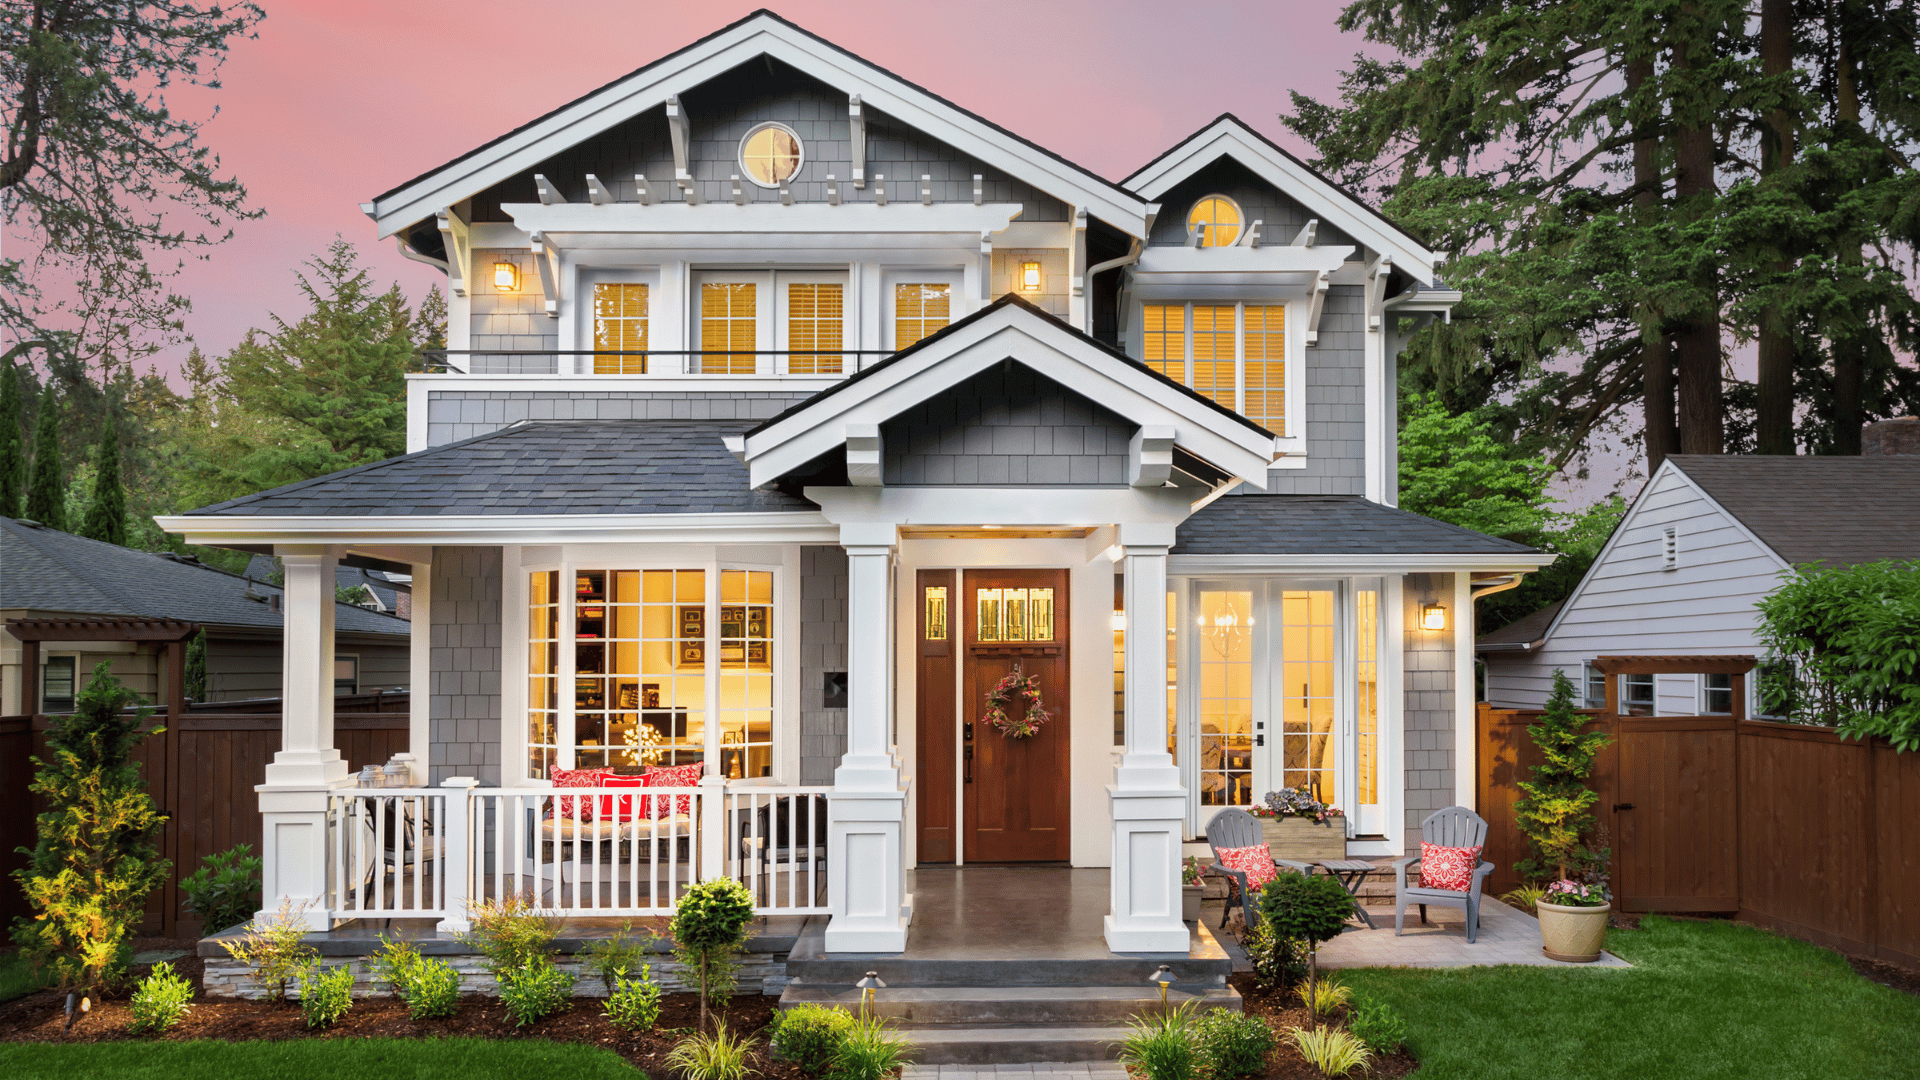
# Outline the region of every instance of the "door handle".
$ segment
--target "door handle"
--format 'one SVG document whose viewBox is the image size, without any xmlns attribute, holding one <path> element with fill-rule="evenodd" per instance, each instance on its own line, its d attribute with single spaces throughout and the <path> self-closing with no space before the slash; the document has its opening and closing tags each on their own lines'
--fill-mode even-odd
<svg viewBox="0 0 1920 1080">
<path fill-rule="evenodd" d="M 972 767 L 974 755 L 974 747 L 970 744 L 964 748 L 963 756 L 964 772 L 963 782 L 969 784 L 973 783 Z"/>
<path fill-rule="evenodd" d="M 1255 736 L 1255 741 L 1254 745 L 1257 747 L 1264 747 L 1264 734 L 1259 734 Z"/>
<path fill-rule="evenodd" d="M 1614 803 L 1613 808 L 1614 812 L 1628 811 L 1636 808 L 1636 804 L 1630 803 Z"/>
</svg>

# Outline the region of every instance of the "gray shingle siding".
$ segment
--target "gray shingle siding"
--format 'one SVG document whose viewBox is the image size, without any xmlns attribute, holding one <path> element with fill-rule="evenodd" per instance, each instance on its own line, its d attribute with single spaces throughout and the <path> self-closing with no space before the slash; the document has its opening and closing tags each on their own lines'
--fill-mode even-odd
<svg viewBox="0 0 1920 1080">
<path fill-rule="evenodd" d="M 482 435 L 524 420 L 737 420 L 750 422 L 766 419 L 807 398 L 807 393 L 747 392 L 551 391 L 521 392 L 448 390 L 428 390 L 426 446 L 432 447 Z"/>
<path fill-rule="evenodd" d="M 1405 577 L 1403 596 L 1405 639 L 1403 655 L 1403 724 L 1405 844 L 1408 852 L 1418 854 L 1421 822 L 1434 811 L 1455 804 L 1456 767 L 1454 747 L 1454 651 L 1452 634 L 1420 630 L 1419 609 L 1428 594 L 1450 597 L 1453 587 L 1451 574 L 1410 574 Z"/>
<path fill-rule="evenodd" d="M 801 548 L 800 782 L 804 785 L 829 785 L 846 747 L 846 709 L 822 707 L 824 672 L 847 670 L 847 558 L 843 548 L 832 546 L 810 546 Z"/>
<path fill-rule="evenodd" d="M 470 348 L 476 350 L 554 350 L 558 348 L 558 321 L 546 315 L 541 278 L 533 256 L 525 250 L 477 249 L 472 254 L 473 273 L 469 283 L 469 306 Z M 475 356 L 464 359 L 473 374 L 554 374 L 556 360 L 550 356 Z M 519 270 L 519 292 L 501 293 L 494 288 L 493 264 L 504 261 L 516 263 Z"/>
<path fill-rule="evenodd" d="M 1309 219 L 1321 218 L 1315 241 L 1317 245 L 1355 245 L 1356 241 L 1231 158 L 1222 157 L 1168 191 L 1158 200 L 1163 208 L 1148 239 L 1151 244 L 1179 245 L 1185 242 L 1187 216 L 1194 202 L 1208 194 L 1224 194 L 1240 205 L 1245 222 L 1262 221 L 1262 245 L 1288 244 Z"/>
<path fill-rule="evenodd" d="M 885 483 L 908 485 L 1125 485 L 1131 424 L 1109 410 L 1017 364 L 999 364 L 882 425 Z"/>
<path fill-rule="evenodd" d="M 498 547 L 435 547 L 432 566 L 430 713 L 430 778 L 436 784 L 452 776 L 473 776 L 488 787 L 501 783 L 501 690 L 502 550 Z"/>
<path fill-rule="evenodd" d="M 1298 470 L 1276 470 L 1269 472 L 1269 492 L 1288 494 L 1363 495 L 1365 491 L 1365 393 L 1363 288 L 1356 286 L 1330 286 L 1315 346 L 1305 350 L 1305 383 L 1304 398 L 1307 445 L 1306 468 Z"/>
</svg>

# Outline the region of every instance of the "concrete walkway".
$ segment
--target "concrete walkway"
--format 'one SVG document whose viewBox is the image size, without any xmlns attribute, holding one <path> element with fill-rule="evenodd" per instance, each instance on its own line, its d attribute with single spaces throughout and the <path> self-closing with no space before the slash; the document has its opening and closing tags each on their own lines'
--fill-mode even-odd
<svg viewBox="0 0 1920 1080">
<path fill-rule="evenodd" d="M 1632 966 L 1606 951 L 1593 964 L 1569 964 L 1547 958 L 1541 950 L 1537 919 L 1490 896 L 1481 905 L 1481 923 L 1476 942 L 1468 945 L 1464 931 L 1464 912 L 1459 909 L 1428 907 L 1429 925 L 1421 926 L 1416 909 L 1408 907 L 1404 936 L 1395 937 L 1393 909 L 1368 907 L 1378 929 L 1370 931 L 1351 923 L 1343 935 L 1320 946 L 1318 955 L 1321 968 L 1376 967 L 1443 968 L 1494 965 L 1625 968 Z"/>
</svg>

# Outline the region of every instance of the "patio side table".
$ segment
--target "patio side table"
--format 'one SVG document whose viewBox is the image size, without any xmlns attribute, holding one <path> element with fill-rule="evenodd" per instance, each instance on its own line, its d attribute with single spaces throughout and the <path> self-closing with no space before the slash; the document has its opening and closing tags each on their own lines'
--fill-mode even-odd
<svg viewBox="0 0 1920 1080">
<path fill-rule="evenodd" d="M 1358 890 L 1367 877 L 1378 868 L 1374 863 L 1363 860 L 1321 860 L 1316 865 L 1340 882 L 1354 899 L 1354 911 L 1369 929 L 1377 929 L 1371 917 L 1357 897 Z"/>
</svg>

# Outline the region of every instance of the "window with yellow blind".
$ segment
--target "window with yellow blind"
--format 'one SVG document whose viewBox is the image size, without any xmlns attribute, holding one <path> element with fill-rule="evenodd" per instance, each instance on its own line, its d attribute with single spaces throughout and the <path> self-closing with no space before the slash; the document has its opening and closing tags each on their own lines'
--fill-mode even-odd
<svg viewBox="0 0 1920 1080">
<path fill-rule="evenodd" d="M 1286 435 L 1286 325 L 1284 305 L 1176 303 L 1142 304 L 1140 358 L 1151 368 L 1226 407 L 1239 412 L 1277 434 Z"/>
<path fill-rule="evenodd" d="M 705 282 L 700 287 L 700 333 L 702 354 L 697 359 L 699 373 L 752 374 L 757 370 L 754 352 L 758 347 L 758 283 L 749 282 Z"/>
<path fill-rule="evenodd" d="M 843 357 L 830 352 L 844 346 L 844 286 L 837 282 L 787 282 L 786 348 L 790 351 L 786 370 L 792 374 L 837 374 L 843 371 Z"/>
<path fill-rule="evenodd" d="M 894 286 L 894 350 L 904 349 L 948 326 L 951 320 L 951 283 L 899 283 Z"/>
<path fill-rule="evenodd" d="M 643 353 L 648 347 L 648 285 L 635 283 L 596 283 L 593 288 L 594 348 L 597 353 Z M 646 374 L 648 357 L 643 355 L 595 355 L 593 362 L 593 374 Z"/>
</svg>

